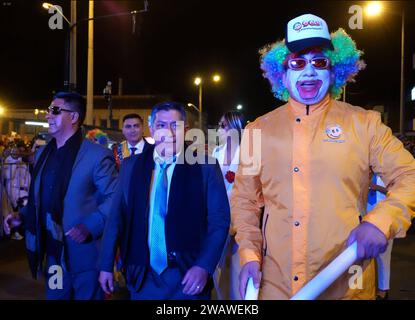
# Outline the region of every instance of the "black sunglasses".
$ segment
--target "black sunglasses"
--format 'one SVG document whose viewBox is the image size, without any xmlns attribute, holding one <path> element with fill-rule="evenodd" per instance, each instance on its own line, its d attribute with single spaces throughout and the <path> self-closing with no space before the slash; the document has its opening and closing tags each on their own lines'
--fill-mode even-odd
<svg viewBox="0 0 415 320">
<path fill-rule="evenodd" d="M 57 115 L 61 114 L 62 111 L 71 112 L 75 112 L 77 111 L 62 108 L 58 106 L 49 106 L 47 109 L 49 114 Z"/>
</svg>

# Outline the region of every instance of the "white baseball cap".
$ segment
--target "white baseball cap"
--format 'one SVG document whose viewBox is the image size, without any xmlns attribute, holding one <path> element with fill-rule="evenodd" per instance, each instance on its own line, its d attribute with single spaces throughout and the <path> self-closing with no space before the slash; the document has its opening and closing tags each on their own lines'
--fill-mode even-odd
<svg viewBox="0 0 415 320">
<path fill-rule="evenodd" d="M 310 47 L 327 47 L 333 50 L 334 49 L 332 44 L 330 35 L 327 24 L 322 18 L 312 14 L 304 14 L 291 20 L 287 23 L 286 36 L 286 45 L 291 52 L 298 52 Z"/>
</svg>

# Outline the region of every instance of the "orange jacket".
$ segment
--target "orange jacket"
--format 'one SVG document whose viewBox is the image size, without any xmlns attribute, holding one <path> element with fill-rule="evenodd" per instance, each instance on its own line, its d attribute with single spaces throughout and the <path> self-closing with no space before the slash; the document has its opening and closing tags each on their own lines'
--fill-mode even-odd
<svg viewBox="0 0 415 320">
<path fill-rule="evenodd" d="M 250 261 L 260 261 L 262 269 L 260 299 L 287 299 L 292 296 L 340 253 L 345 249 L 345 243 L 352 229 L 359 225 L 359 217 L 365 213 L 369 179 L 369 165 L 381 177 L 389 191 L 387 197 L 362 219 L 377 226 L 388 238 L 405 236 L 415 209 L 415 161 L 411 154 L 404 149 L 402 144 L 381 121 L 379 113 L 370 111 L 331 99 L 328 95 L 321 103 L 309 107 L 309 115 L 306 115 L 306 106 L 292 100 L 248 125 L 247 129 L 261 129 L 261 157 L 259 169 L 255 174 L 244 174 L 244 170 L 253 164 L 243 156 L 248 147 L 252 149 L 252 141 L 245 132 L 241 147 L 241 159 L 231 199 L 232 226 L 235 230 L 242 265 Z M 361 265 L 363 272 L 363 289 L 349 289 L 352 274 L 346 273 L 335 282 L 320 298 L 335 299 L 372 299 L 376 293 L 373 261 L 366 261 Z M 262 206 L 265 212 L 261 216 Z"/>
</svg>

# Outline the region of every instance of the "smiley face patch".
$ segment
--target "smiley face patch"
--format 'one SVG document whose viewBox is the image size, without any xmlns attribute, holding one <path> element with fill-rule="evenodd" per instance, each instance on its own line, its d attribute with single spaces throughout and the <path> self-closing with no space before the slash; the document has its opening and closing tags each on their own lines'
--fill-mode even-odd
<svg viewBox="0 0 415 320">
<path fill-rule="evenodd" d="M 341 126 L 336 124 L 337 125 L 331 125 L 327 126 L 325 131 L 327 135 L 330 139 L 332 139 L 336 140 L 340 138 L 343 132 Z"/>
</svg>

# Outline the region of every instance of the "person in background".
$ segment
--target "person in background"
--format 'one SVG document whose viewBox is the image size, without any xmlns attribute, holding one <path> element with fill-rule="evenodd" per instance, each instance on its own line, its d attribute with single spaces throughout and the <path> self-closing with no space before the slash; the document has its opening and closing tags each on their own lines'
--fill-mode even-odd
<svg viewBox="0 0 415 320">
<path fill-rule="evenodd" d="M 218 126 L 219 145 L 212 151 L 212 156 L 217 159 L 221 169 L 228 197 L 230 199 L 235 177 L 239 164 L 239 148 L 245 123 L 244 115 L 240 112 L 234 111 L 229 111 L 222 115 L 219 121 Z M 234 232 L 231 227 L 225 247 L 220 261 L 214 275 L 214 283 L 218 300 L 240 300 L 239 287 L 239 283 L 238 279 L 240 270 L 239 256 L 237 251 L 238 247 L 235 241 Z"/>
<path fill-rule="evenodd" d="M 144 128 L 144 123 L 142 118 L 139 114 L 133 113 L 132 114 L 128 114 L 123 117 L 123 125 L 122 132 L 126 140 L 112 146 L 117 165 L 118 169 L 119 168 L 124 159 L 132 155 L 141 154 L 150 144 L 143 138 Z"/>
<path fill-rule="evenodd" d="M 10 145 L 3 164 L 3 184 L 5 193 L 4 195 L 9 204 L 7 207 L 11 208 L 13 216 L 18 216 L 18 211 L 24 207 L 27 204 L 30 181 L 30 175 L 28 165 L 22 161 L 22 155 L 25 154 L 25 150 L 22 144 L 11 143 Z M 16 228 L 12 233 L 11 238 L 15 240 L 21 240 L 23 237 Z"/>
</svg>

